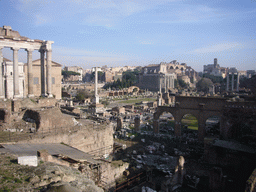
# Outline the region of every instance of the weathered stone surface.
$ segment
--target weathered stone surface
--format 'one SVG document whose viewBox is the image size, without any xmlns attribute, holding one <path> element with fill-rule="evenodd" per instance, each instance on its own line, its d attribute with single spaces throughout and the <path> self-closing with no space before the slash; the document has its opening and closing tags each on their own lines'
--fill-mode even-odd
<svg viewBox="0 0 256 192">
<path fill-rule="evenodd" d="M 70 182 L 75 180 L 76 178 L 74 176 L 68 175 L 64 175 L 62 179 L 64 182 Z"/>
<path fill-rule="evenodd" d="M 33 184 L 40 182 L 40 178 L 36 175 L 36 176 L 30 178 L 29 181 L 32 185 Z"/>
<path fill-rule="evenodd" d="M 45 186 L 49 184 L 50 182 L 46 180 L 44 180 L 39 183 L 38 184 L 39 187 Z"/>
<path fill-rule="evenodd" d="M 54 176 L 56 177 L 52 177 L 50 180 L 51 184 L 52 182 L 57 183 L 57 182 L 62 180 L 60 176 Z"/>
<path fill-rule="evenodd" d="M 82 191 L 77 189 L 77 188 L 70 186 L 70 184 L 61 184 L 63 185 L 55 186 L 54 186 L 47 190 L 46 192 L 80 192 Z"/>
<path fill-rule="evenodd" d="M 39 165 L 38 164 L 37 160 L 38 162 L 37 156 L 25 156 L 21 157 L 18 157 L 18 163 L 21 165 L 35 166 Z"/>
</svg>

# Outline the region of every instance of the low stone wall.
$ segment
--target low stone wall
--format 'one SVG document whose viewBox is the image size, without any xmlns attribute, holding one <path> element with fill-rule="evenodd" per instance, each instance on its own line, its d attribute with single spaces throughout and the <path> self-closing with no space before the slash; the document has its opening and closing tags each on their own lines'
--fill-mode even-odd
<svg viewBox="0 0 256 192">
<path fill-rule="evenodd" d="M 113 162 L 111 163 L 106 163 L 102 165 L 102 171 L 101 180 L 108 184 L 108 187 L 109 189 L 115 186 L 116 184 L 115 180 L 122 176 L 124 171 L 129 168 L 129 163 L 123 162 L 122 164 L 114 165 Z"/>
<path fill-rule="evenodd" d="M 54 98 L 44 98 L 40 99 L 36 102 L 38 103 L 40 107 L 44 107 L 55 106 L 57 102 L 58 101 Z"/>
<path fill-rule="evenodd" d="M 74 123 L 71 117 L 70 116 L 66 116 L 62 114 L 59 108 L 51 108 L 49 109 L 42 109 L 38 111 L 40 118 L 40 125 L 38 129 L 39 132 L 45 132 L 54 131 L 55 128 L 57 131 L 61 128 L 72 127 L 74 126 Z"/>
<path fill-rule="evenodd" d="M 55 130 L 54 133 L 53 134 L 49 134 L 41 137 L 36 137 L 29 140 L 19 141 L 16 143 L 64 143 L 85 152 L 89 153 L 98 157 L 98 156 L 102 156 L 106 154 L 112 153 L 114 140 L 113 139 L 113 130 L 112 126 L 108 125 L 106 125 L 106 126 L 100 129 L 95 129 L 92 127 L 86 126 L 82 126 L 74 131 L 59 133 L 55 134 Z M 41 133 L 39 133 L 39 136 L 41 136 Z M 56 129 L 57 132 L 59 130 L 57 129 Z"/>
<path fill-rule="evenodd" d="M 55 157 L 54 157 L 47 152 L 47 150 L 39 150 L 41 151 L 37 151 L 38 158 L 39 156 L 43 161 L 48 162 L 56 163 L 56 164 L 65 166 L 70 167 L 70 164 L 66 161 L 64 161 Z"/>
</svg>

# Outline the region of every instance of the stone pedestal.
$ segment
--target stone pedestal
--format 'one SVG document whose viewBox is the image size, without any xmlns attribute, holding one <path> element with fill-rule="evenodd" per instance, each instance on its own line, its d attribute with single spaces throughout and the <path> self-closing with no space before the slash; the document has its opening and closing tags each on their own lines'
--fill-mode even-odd
<svg viewBox="0 0 256 192">
<path fill-rule="evenodd" d="M 90 113 L 95 114 L 103 111 L 104 105 L 102 104 L 98 104 L 100 103 L 96 104 L 95 103 L 89 106 L 89 111 Z"/>
<path fill-rule="evenodd" d="M 136 132 L 140 131 L 140 123 L 141 119 L 140 116 L 136 116 L 135 119 L 135 130 Z"/>
</svg>

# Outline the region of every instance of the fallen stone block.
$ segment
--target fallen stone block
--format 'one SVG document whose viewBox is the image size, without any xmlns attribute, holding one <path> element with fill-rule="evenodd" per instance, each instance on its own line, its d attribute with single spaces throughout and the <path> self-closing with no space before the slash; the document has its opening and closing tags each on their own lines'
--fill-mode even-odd
<svg viewBox="0 0 256 192">
<path fill-rule="evenodd" d="M 18 164 L 23 165 L 33 166 L 37 166 L 38 165 L 38 161 L 37 156 L 24 156 L 22 157 L 18 157 Z"/>
</svg>

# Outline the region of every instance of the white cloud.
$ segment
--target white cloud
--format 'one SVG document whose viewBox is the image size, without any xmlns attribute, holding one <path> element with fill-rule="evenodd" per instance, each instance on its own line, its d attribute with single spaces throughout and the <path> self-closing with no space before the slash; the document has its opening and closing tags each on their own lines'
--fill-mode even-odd
<svg viewBox="0 0 256 192">
<path fill-rule="evenodd" d="M 131 57 L 121 53 L 117 53 L 101 51 L 96 51 L 81 49 L 75 48 L 71 48 L 55 46 L 53 50 L 53 60 L 63 65 L 78 65 L 84 68 L 90 68 L 96 65 L 100 66 L 105 65 L 109 65 L 113 66 L 114 65 L 123 64 L 129 61 Z"/>
<path fill-rule="evenodd" d="M 43 0 L 45 1 L 37 0 L 19 0 L 16 3 L 16 0 L 11 0 L 15 2 L 16 8 L 21 12 L 29 16 L 33 19 L 35 24 L 40 25 L 60 20 L 75 18 L 81 23 L 87 24 L 104 26 L 111 27 L 115 25 L 124 18 L 137 13 L 142 12 L 146 10 L 151 9 L 159 5 L 175 1 L 181 1 L 179 0 L 119 0 Z"/>
<path fill-rule="evenodd" d="M 229 42 L 227 43 L 221 43 L 213 45 L 207 46 L 208 47 L 199 48 L 189 52 L 189 53 L 194 54 L 198 54 L 211 53 L 220 52 L 233 49 L 240 49 L 244 47 L 242 44 L 235 42 Z"/>
</svg>

